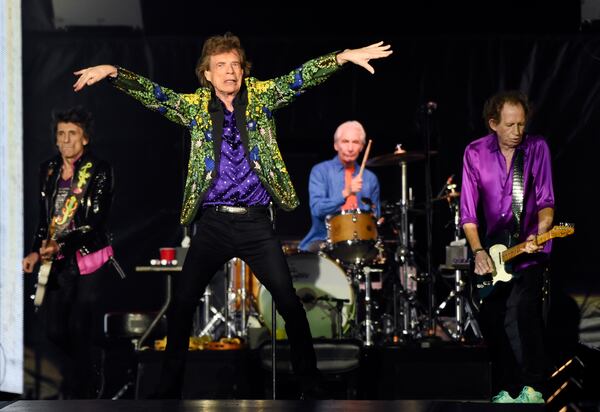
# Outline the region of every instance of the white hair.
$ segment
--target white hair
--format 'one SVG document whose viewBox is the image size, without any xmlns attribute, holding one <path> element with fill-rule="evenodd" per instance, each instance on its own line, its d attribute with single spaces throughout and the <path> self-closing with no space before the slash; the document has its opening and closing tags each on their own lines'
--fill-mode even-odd
<svg viewBox="0 0 600 412">
<path fill-rule="evenodd" d="M 354 129 L 360 132 L 361 143 L 364 145 L 366 142 L 366 133 L 362 124 L 357 121 L 353 120 L 351 121 L 347 121 L 339 125 L 336 130 L 334 134 L 334 143 L 336 143 L 342 135 L 344 133 L 350 129 Z"/>
</svg>

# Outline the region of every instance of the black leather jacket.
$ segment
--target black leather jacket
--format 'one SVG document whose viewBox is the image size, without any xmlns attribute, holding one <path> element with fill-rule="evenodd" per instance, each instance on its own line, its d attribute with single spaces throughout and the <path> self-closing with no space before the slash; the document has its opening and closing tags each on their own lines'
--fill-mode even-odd
<svg viewBox="0 0 600 412">
<path fill-rule="evenodd" d="M 105 161 L 99 159 L 86 151 L 75 163 L 74 177 L 83 163 L 90 159 L 95 164 L 92 179 L 87 187 L 73 218 L 74 228 L 56 239 L 61 246 L 61 253 L 66 256 L 72 256 L 78 249 L 83 256 L 99 250 L 110 244 L 110 240 L 106 226 L 113 195 L 113 175 L 111 166 Z M 32 251 L 38 252 L 42 242 L 48 235 L 48 229 L 57 193 L 57 188 L 61 173 L 62 159 L 59 155 L 42 164 L 40 170 L 40 214 L 37 229 L 34 236 Z"/>
</svg>

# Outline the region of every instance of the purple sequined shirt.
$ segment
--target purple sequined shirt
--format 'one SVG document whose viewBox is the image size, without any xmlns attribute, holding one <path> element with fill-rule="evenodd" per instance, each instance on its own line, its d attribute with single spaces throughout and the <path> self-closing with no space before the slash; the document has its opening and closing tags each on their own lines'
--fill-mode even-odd
<svg viewBox="0 0 600 412">
<path fill-rule="evenodd" d="M 461 225 L 472 223 L 479 225 L 476 208 L 481 204 L 487 228 L 486 237 L 492 237 L 513 226 L 512 195 L 513 164 L 507 174 L 506 161 L 499 148 L 497 135 L 491 134 L 470 143 L 464 151 L 461 197 Z M 554 208 L 554 194 L 553 190 L 550 152 L 546 141 L 540 136 L 526 135 L 517 150 L 524 150 L 523 175 L 524 193 L 522 220 L 522 228 L 519 241 L 524 241 L 529 234 L 538 234 L 538 212 L 546 207 Z M 545 243 L 543 253 L 548 254 L 551 249 L 551 240 Z M 539 260 L 533 254 L 530 260 Z"/>
<path fill-rule="evenodd" d="M 249 164 L 242 142 L 239 130 L 237 129 L 234 113 L 228 110 L 222 104 L 224 113 L 223 132 L 218 176 L 209 189 L 203 203 L 203 207 L 219 205 L 240 206 L 255 206 L 268 205 L 271 200 L 270 196 Z"/>
</svg>

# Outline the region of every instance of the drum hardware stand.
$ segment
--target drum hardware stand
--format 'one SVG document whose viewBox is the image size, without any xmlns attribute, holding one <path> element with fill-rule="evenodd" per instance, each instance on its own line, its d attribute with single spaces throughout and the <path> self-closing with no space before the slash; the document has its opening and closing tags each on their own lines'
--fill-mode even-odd
<svg viewBox="0 0 600 412">
<path fill-rule="evenodd" d="M 435 312 L 436 318 L 446 306 L 450 300 L 455 299 L 456 332 L 452 333 L 447 330 L 444 331 L 453 339 L 459 341 L 464 341 L 466 329 L 470 326 L 476 338 L 482 338 L 483 336 L 474 315 L 466 294 L 465 285 L 462 275 L 463 269 L 456 267 L 458 265 L 451 265 L 455 267 L 454 273 L 455 281 L 455 285 L 447 297 L 439 306 Z M 464 241 L 461 237 L 460 214 L 460 206 L 455 193 L 456 184 L 452 184 L 453 175 L 448 178 L 446 185 L 446 189 L 448 192 L 448 200 L 450 208 L 453 213 L 454 235 L 454 242 L 458 243 Z"/>
<path fill-rule="evenodd" d="M 230 315 L 229 304 L 229 282 L 226 275 L 226 281 L 228 286 L 225 290 L 225 301 L 222 309 L 220 310 L 216 309 L 211 303 L 213 293 L 209 283 L 206 287 L 201 301 L 203 302 L 203 323 L 204 327 L 195 335 L 199 336 L 209 336 L 214 340 L 217 336 L 213 336 L 214 330 L 220 322 L 224 322 L 226 329 L 226 337 L 231 338 L 235 329 L 235 325 L 234 325 Z M 226 269 L 225 274 L 229 274 L 230 270 Z"/>
<path fill-rule="evenodd" d="M 351 301 L 348 299 L 344 299 L 336 298 L 332 296 L 328 295 L 323 295 L 313 299 L 316 301 L 335 302 L 336 318 L 336 337 L 341 340 L 342 336 L 343 311 L 343 308 L 344 303 L 348 303 Z"/>
<path fill-rule="evenodd" d="M 228 275 L 229 273 L 227 296 L 227 305 L 228 309 L 227 314 L 227 337 L 230 338 L 234 336 L 245 338 L 247 337 L 247 290 L 246 283 L 248 274 L 247 265 L 244 261 L 238 258 L 233 258 L 232 260 L 228 262 Z M 241 284 L 237 290 L 234 289 L 235 287 L 236 268 L 234 264 L 236 259 L 240 261 L 240 282 Z M 239 317 L 236 316 L 236 310 L 235 305 L 238 297 L 239 297 L 241 308 L 241 313 Z M 237 321 L 239 318 L 239 326 Z"/>
<path fill-rule="evenodd" d="M 371 283 L 370 272 L 382 272 L 382 269 L 373 269 L 368 266 L 363 267 L 363 272 L 365 276 L 365 343 L 364 341 L 365 346 L 373 346 L 373 338 L 372 334 L 374 327 L 372 316 L 372 306 L 371 287 Z"/>
<path fill-rule="evenodd" d="M 406 288 L 408 284 L 409 262 L 408 263 L 409 251 L 409 235 L 408 212 L 409 203 L 412 199 L 408 199 L 407 165 L 406 161 L 400 161 L 401 171 L 401 185 L 400 218 L 399 245 L 396 251 L 396 255 L 401 266 L 400 274 L 402 275 L 399 294 L 394 293 L 394 300 L 398 294 L 401 299 L 401 306 L 402 326 L 400 340 L 406 340 L 409 336 L 413 335 L 413 329 L 411 319 L 412 310 L 409 292 Z M 396 151 L 401 151 L 401 145 L 397 145 Z"/>
<path fill-rule="evenodd" d="M 220 311 L 212 306 L 211 305 L 209 309 L 213 314 L 212 318 L 206 324 L 204 328 L 200 331 L 199 336 L 203 336 L 210 335 L 213 331 L 216 326 L 221 322 L 225 322 L 230 328 L 229 322 L 227 322 L 227 317 L 221 312 L 226 312 L 226 308 L 224 308 Z"/>
<path fill-rule="evenodd" d="M 383 272 L 383 269 L 374 269 L 368 266 L 364 266 L 362 259 L 358 259 L 355 263 L 351 264 L 348 270 L 353 281 L 353 285 L 355 289 L 355 294 L 358 298 L 360 287 L 360 275 L 364 275 L 365 293 L 364 301 L 365 305 L 365 318 L 364 322 L 365 326 L 364 333 L 364 346 L 371 346 L 374 344 L 373 333 L 375 326 L 375 322 L 373 318 L 373 309 L 371 279 L 370 274 L 376 272 Z M 328 299 L 338 301 L 338 305 L 344 302 L 348 302 L 348 299 L 339 299 L 332 298 Z M 357 331 L 360 325 L 356 324 Z M 341 309 L 338 314 L 341 316 Z M 341 333 L 337 335 L 341 337 Z M 356 320 L 358 322 L 358 316 Z M 341 326 L 341 321 L 339 323 Z"/>
</svg>

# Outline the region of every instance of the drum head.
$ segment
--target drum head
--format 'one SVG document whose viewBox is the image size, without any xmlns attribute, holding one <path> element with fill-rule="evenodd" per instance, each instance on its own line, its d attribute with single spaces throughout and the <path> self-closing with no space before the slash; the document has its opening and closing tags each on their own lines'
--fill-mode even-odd
<svg viewBox="0 0 600 412">
<path fill-rule="evenodd" d="M 375 247 L 377 236 L 377 225 L 375 216 L 372 213 L 356 209 L 342 211 L 328 217 L 326 221 L 327 234 L 328 254 L 334 258 L 346 263 L 370 262 L 377 254 Z"/>
<path fill-rule="evenodd" d="M 322 255 L 309 253 L 301 253 L 294 255 L 288 256 L 287 260 L 296 292 L 304 306 L 313 338 L 329 338 L 338 337 L 336 332 L 338 327 L 339 319 L 337 303 L 330 298 L 346 299 L 341 308 L 341 329 L 343 334 L 349 327 L 349 323 L 355 316 L 354 294 L 351 285 L 343 269 L 330 259 Z M 265 287 L 261 285 L 258 300 L 258 309 L 266 327 L 271 331 L 271 311 L 272 297 Z M 277 337 L 283 337 L 285 332 L 283 319 L 277 313 Z"/>
</svg>

